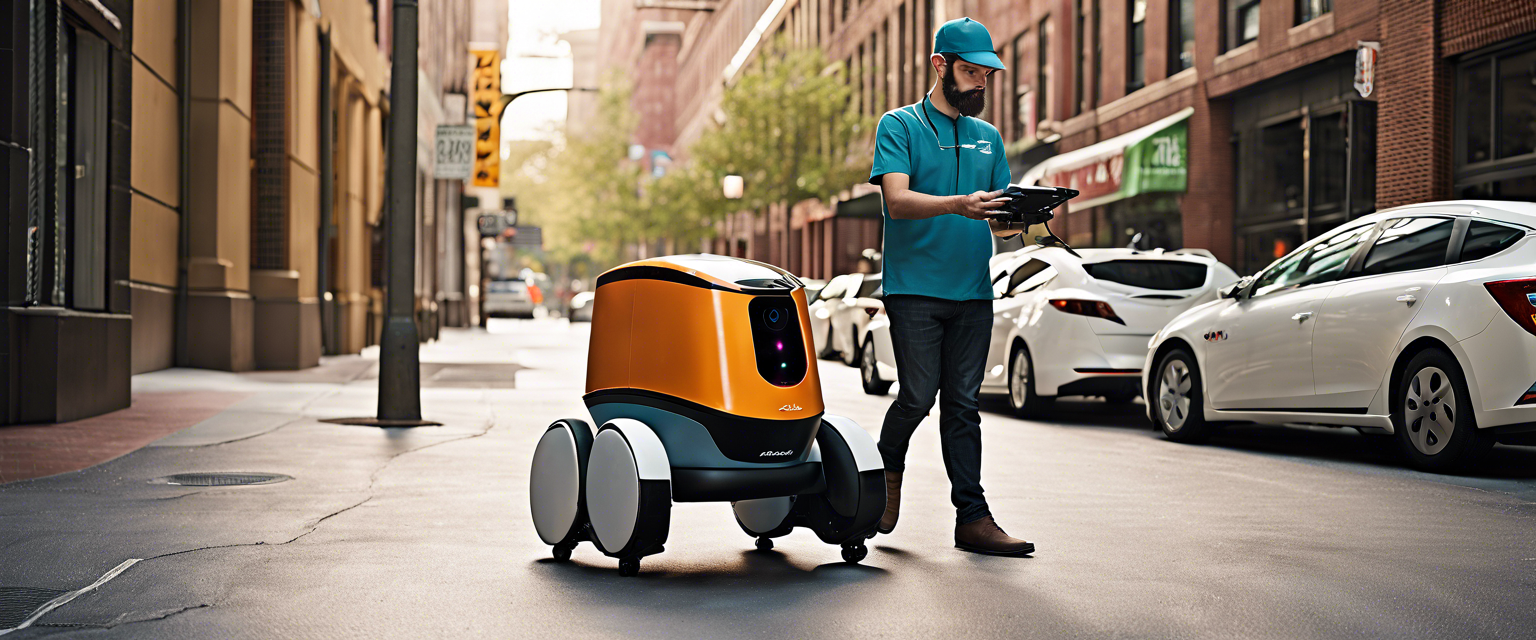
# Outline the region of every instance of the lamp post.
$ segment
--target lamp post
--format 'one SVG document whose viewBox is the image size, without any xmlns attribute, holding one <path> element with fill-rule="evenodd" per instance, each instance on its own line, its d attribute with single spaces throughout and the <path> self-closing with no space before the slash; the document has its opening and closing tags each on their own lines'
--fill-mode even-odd
<svg viewBox="0 0 1536 640">
<path fill-rule="evenodd" d="M 723 196 L 729 200 L 738 200 L 743 197 L 744 189 L 743 176 L 733 174 L 724 176 L 722 180 L 722 188 Z M 734 255 L 736 242 L 734 235 L 734 226 L 728 218 L 726 227 L 728 235 L 727 240 L 728 245 L 726 255 Z M 726 216 L 730 216 L 732 212 L 728 212 Z"/>
</svg>

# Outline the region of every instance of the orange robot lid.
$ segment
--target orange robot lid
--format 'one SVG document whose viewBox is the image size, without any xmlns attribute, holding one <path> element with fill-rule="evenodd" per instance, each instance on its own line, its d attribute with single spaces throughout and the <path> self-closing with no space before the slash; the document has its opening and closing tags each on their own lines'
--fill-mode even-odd
<svg viewBox="0 0 1536 640">
<path fill-rule="evenodd" d="M 690 254 L 636 261 L 613 268 L 597 277 L 597 288 L 612 282 L 636 279 L 661 280 L 705 288 L 752 294 L 784 294 L 804 286 L 803 282 L 790 273 L 769 264 L 738 258 L 708 254 Z"/>
</svg>

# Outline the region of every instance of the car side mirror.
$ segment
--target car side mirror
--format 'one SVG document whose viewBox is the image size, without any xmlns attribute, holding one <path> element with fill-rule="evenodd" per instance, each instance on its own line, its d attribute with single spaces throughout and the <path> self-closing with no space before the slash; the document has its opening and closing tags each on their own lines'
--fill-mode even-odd
<svg viewBox="0 0 1536 640">
<path fill-rule="evenodd" d="M 1253 276 L 1247 276 L 1234 283 L 1223 288 L 1219 291 L 1220 297 L 1224 299 L 1234 299 L 1240 297 L 1245 289 L 1253 283 Z"/>
</svg>

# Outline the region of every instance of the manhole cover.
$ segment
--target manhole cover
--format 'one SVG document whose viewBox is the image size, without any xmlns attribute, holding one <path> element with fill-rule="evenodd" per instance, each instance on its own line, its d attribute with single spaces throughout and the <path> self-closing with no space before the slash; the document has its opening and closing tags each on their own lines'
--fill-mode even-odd
<svg viewBox="0 0 1536 640">
<path fill-rule="evenodd" d="M 12 629 L 23 622 L 36 611 L 55 598 L 67 592 L 66 591 L 22 587 L 0 587 L 0 630 Z"/>
<path fill-rule="evenodd" d="M 281 474 L 263 473 L 216 472 L 210 473 L 193 473 L 177 474 L 158 479 L 157 481 L 172 485 L 189 486 L 226 486 L 272 484 L 294 479 L 290 476 Z"/>
</svg>

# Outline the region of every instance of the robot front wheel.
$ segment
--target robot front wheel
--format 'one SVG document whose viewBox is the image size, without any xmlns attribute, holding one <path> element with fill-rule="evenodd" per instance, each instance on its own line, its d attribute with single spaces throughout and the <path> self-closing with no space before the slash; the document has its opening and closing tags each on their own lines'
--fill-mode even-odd
<svg viewBox="0 0 1536 640">
<path fill-rule="evenodd" d="M 605 554 L 620 559 L 620 574 L 625 576 L 637 575 L 641 557 L 661 552 L 668 535 L 671 503 L 670 465 L 664 446 L 654 432 L 644 424 L 631 419 L 614 419 L 604 424 L 598 431 L 591 449 L 590 464 L 587 468 L 585 490 L 593 542 Z"/>
<path fill-rule="evenodd" d="M 772 549 L 772 538 L 786 535 L 796 526 L 806 526 L 826 543 L 842 546 L 843 560 L 857 563 L 868 555 L 864 542 L 871 534 L 886 506 L 883 464 L 874 440 L 851 420 L 828 413 L 815 437 L 826 485 L 824 492 L 801 495 L 737 501 L 731 504 L 738 524 L 748 535 L 758 538 L 757 549 Z"/>
</svg>

